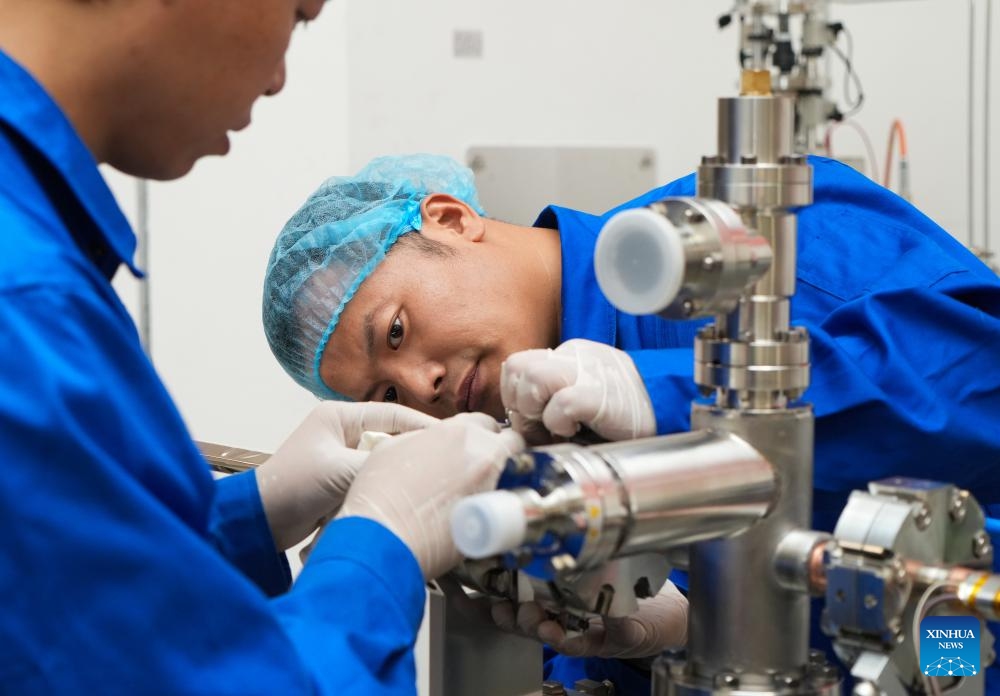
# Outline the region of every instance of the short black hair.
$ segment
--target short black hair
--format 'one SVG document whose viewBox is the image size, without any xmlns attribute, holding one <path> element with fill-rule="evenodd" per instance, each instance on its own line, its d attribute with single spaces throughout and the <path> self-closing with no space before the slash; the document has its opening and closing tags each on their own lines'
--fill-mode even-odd
<svg viewBox="0 0 1000 696">
<path fill-rule="evenodd" d="M 444 258 L 454 256 L 455 252 L 454 248 L 442 242 L 428 238 L 416 231 L 412 231 L 401 236 L 395 243 L 390 251 L 399 247 L 412 248 L 426 255 Z"/>
</svg>

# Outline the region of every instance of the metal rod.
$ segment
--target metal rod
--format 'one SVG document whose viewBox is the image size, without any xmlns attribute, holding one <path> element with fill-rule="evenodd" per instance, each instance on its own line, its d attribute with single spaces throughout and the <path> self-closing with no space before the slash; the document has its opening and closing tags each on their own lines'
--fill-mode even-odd
<svg viewBox="0 0 1000 696">
<path fill-rule="evenodd" d="M 991 71 L 991 18 L 992 0 L 986 0 L 985 7 L 985 26 L 984 91 L 983 174 L 983 193 L 984 241 L 983 245 L 984 251 L 991 251 L 991 228 L 990 224 L 991 200 L 990 173 L 991 152 L 990 147 L 991 121 L 990 115 L 991 103 L 990 89 L 991 85 L 990 75 Z"/>
<path fill-rule="evenodd" d="M 975 30 L 976 0 L 969 0 L 969 40 L 968 83 L 968 118 L 967 137 L 968 141 L 967 162 L 967 188 L 969 247 L 976 247 L 976 237 L 974 211 L 974 151 L 975 139 L 974 135 L 975 121 L 974 117 L 975 59 Z"/>
<path fill-rule="evenodd" d="M 766 515 L 777 499 L 778 482 L 772 465 L 743 440 L 726 432 L 694 431 L 658 438 L 593 446 L 590 451 L 600 454 L 616 471 L 621 482 L 621 496 L 628 504 L 630 519 L 626 534 L 622 537 L 616 555 L 626 555 L 733 535 L 744 531 Z"/>
<path fill-rule="evenodd" d="M 195 442 L 203 456 L 210 465 L 213 470 L 223 473 L 236 473 L 256 468 L 270 457 L 270 454 L 213 443 L 198 441 Z"/>
</svg>

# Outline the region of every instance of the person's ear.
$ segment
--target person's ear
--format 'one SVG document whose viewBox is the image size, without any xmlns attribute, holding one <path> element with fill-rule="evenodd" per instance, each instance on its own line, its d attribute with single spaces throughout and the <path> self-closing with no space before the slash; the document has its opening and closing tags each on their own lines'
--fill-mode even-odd
<svg viewBox="0 0 1000 696">
<path fill-rule="evenodd" d="M 449 237 L 460 237 L 473 242 L 480 242 L 485 234 L 485 220 L 467 204 L 451 195 L 440 193 L 433 193 L 424 198 L 421 204 L 421 210 L 423 226 L 420 233 L 430 238 Z"/>
</svg>

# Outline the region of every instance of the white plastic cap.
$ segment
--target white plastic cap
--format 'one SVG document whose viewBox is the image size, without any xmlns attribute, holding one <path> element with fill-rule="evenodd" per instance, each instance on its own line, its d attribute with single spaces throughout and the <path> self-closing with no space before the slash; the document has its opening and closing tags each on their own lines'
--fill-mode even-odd
<svg viewBox="0 0 1000 696">
<path fill-rule="evenodd" d="M 603 293 L 613 305 L 625 312 L 636 315 L 657 314 L 669 307 L 682 287 L 686 262 L 680 233 L 669 220 L 647 208 L 636 208 L 617 213 L 605 224 L 597 240 L 594 258 L 596 277 Z"/>
<path fill-rule="evenodd" d="M 373 450 L 375 446 L 386 440 L 390 439 L 394 436 L 386 432 L 373 431 L 363 431 L 356 449 L 359 451 L 369 451 Z"/>
<path fill-rule="evenodd" d="M 487 558 L 514 549 L 523 543 L 526 530 L 526 518 L 523 505 L 519 497 L 511 491 L 497 490 L 468 497 L 459 501 L 452 510 L 451 519 L 452 536 L 457 548 L 464 556 L 474 559 Z"/>
</svg>

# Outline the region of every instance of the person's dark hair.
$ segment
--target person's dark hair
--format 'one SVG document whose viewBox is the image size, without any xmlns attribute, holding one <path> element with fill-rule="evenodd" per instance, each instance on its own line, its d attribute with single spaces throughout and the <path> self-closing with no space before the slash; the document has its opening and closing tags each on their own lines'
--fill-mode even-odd
<svg viewBox="0 0 1000 696">
<path fill-rule="evenodd" d="M 452 257 L 455 253 L 454 248 L 442 242 L 428 238 L 416 231 L 412 231 L 401 236 L 389 251 L 390 254 L 394 249 L 402 247 L 414 249 L 428 256 L 435 256 L 441 258 Z"/>
</svg>

